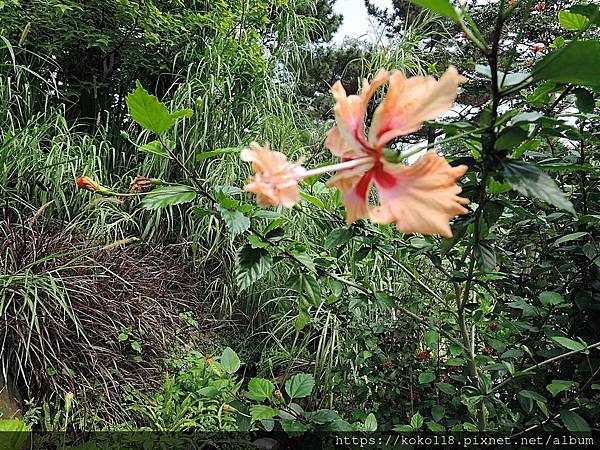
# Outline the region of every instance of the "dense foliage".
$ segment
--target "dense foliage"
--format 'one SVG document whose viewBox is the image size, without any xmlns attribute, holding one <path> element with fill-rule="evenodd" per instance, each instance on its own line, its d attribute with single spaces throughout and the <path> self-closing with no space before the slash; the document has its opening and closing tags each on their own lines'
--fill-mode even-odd
<svg viewBox="0 0 600 450">
<path fill-rule="evenodd" d="M 12 409 L 0 403 L 0 412 L 23 419 L 27 426 L 43 430 L 283 431 L 293 436 L 312 431 L 496 431 L 515 436 L 535 430 L 587 433 L 600 426 L 600 309 L 599 186 L 600 10 L 597 5 L 566 1 L 499 1 L 458 7 L 446 0 L 395 1 L 393 12 L 368 9 L 387 29 L 390 39 L 384 46 L 347 42 L 341 48 L 324 45 L 339 22 L 330 3 L 275 0 L 216 2 L 19 2 L 0 2 L 2 43 L 0 83 L 0 190 L 2 194 L 0 299 L 3 383 L 19 401 Z M 350 94 L 358 91 L 360 77 L 373 78 L 380 67 L 440 76 L 453 63 L 467 79 L 450 114 L 390 143 L 388 158 L 410 163 L 433 146 L 452 164 L 469 167 L 460 184 L 470 212 L 452 221 L 452 238 L 399 233 L 393 225 L 377 225 L 365 219 L 347 225 L 340 192 L 321 174 L 301 181 L 301 202 L 291 208 L 260 208 L 242 188 L 251 171 L 239 152 L 256 140 L 314 168 L 337 160 L 324 146 L 325 133 L 332 124 L 330 86 L 340 78 Z"/>
</svg>

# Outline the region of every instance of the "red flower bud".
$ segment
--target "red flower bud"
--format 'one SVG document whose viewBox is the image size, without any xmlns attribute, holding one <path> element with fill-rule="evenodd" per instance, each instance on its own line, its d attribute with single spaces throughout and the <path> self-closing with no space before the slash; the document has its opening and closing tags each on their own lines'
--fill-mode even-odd
<svg viewBox="0 0 600 450">
<path fill-rule="evenodd" d="M 386 359 L 383 364 L 386 368 L 391 368 L 393 367 L 393 363 L 390 359 Z"/>
<path fill-rule="evenodd" d="M 90 191 L 95 192 L 99 191 L 101 189 L 101 185 L 97 182 L 86 176 L 81 176 L 76 179 L 76 183 L 79 187 Z"/>
<path fill-rule="evenodd" d="M 498 327 L 499 326 L 495 323 L 490 323 L 488 326 L 488 328 L 492 331 L 496 331 Z"/>
<path fill-rule="evenodd" d="M 482 353 L 487 356 L 491 355 L 492 351 L 487 347 L 483 347 L 482 349 Z"/>
</svg>

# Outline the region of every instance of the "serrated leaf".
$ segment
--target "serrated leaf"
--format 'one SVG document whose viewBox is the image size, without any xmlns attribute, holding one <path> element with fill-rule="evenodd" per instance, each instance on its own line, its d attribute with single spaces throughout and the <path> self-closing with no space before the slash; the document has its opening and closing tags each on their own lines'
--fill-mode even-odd
<svg viewBox="0 0 600 450">
<path fill-rule="evenodd" d="M 288 251 L 295 259 L 311 271 L 316 273 L 316 267 L 314 263 L 312 258 L 304 251 L 299 250 L 295 249 Z"/>
<path fill-rule="evenodd" d="M 339 228 L 332 231 L 325 239 L 324 246 L 329 249 L 337 248 L 349 242 L 352 237 L 352 231 L 347 228 Z"/>
<path fill-rule="evenodd" d="M 223 350 L 220 360 L 220 363 L 226 371 L 230 374 L 236 373 L 239 368 L 241 364 L 238 356 L 229 346 Z"/>
<path fill-rule="evenodd" d="M 524 141 L 528 138 L 528 133 L 524 130 L 518 126 L 514 126 L 505 129 L 498 137 L 495 147 L 499 150 L 510 150 L 517 147 Z"/>
<path fill-rule="evenodd" d="M 188 108 L 184 108 L 173 112 L 170 115 L 172 119 L 177 120 L 181 118 L 188 118 L 192 116 L 193 114 L 193 110 Z"/>
<path fill-rule="evenodd" d="M 253 405 L 250 407 L 251 419 L 254 422 L 273 418 L 278 414 L 278 410 L 266 405 L 262 405 Z"/>
<path fill-rule="evenodd" d="M 340 419 L 340 415 L 336 411 L 329 409 L 321 409 L 312 413 L 311 413 L 309 417 L 311 421 L 316 423 L 321 424 L 332 422 Z"/>
<path fill-rule="evenodd" d="M 275 388 L 274 384 L 270 381 L 266 379 L 262 378 L 252 378 L 248 385 L 248 392 L 246 393 L 246 397 L 258 401 L 262 401 L 268 398 L 271 398 L 273 391 L 274 393 Z"/>
<path fill-rule="evenodd" d="M 253 284 L 267 273 L 271 267 L 272 263 L 272 257 L 268 251 L 261 248 L 255 249 L 248 245 L 244 245 L 239 251 L 237 257 L 236 277 L 238 285 L 242 290 L 247 288 Z"/>
<path fill-rule="evenodd" d="M 243 214 L 239 211 L 233 210 L 229 210 L 224 208 L 219 205 L 216 205 L 216 208 L 220 213 L 227 227 L 231 233 L 233 237 L 246 231 L 250 228 L 250 219 Z"/>
<path fill-rule="evenodd" d="M 584 29 L 589 23 L 589 19 L 585 16 L 568 11 L 564 10 L 560 10 L 558 15 L 559 21 L 562 27 L 568 30 L 576 31 Z"/>
<path fill-rule="evenodd" d="M 546 80 L 561 83 L 571 83 L 586 86 L 600 86 L 600 41 L 594 40 L 573 40 L 564 47 L 556 50 L 547 55 L 536 64 L 533 71 L 534 80 Z"/>
<path fill-rule="evenodd" d="M 318 307 L 321 301 L 321 288 L 319 283 L 314 275 L 310 273 L 299 273 L 292 278 L 291 286 L 298 291 L 299 297 L 314 306 Z"/>
<path fill-rule="evenodd" d="M 438 345 L 439 339 L 439 334 L 436 330 L 431 330 L 426 332 L 424 336 L 424 340 L 427 346 L 432 349 L 436 349 Z"/>
<path fill-rule="evenodd" d="M 443 432 L 445 431 L 445 427 L 444 426 L 432 421 L 428 421 L 426 424 L 427 428 L 431 431 L 435 433 Z"/>
<path fill-rule="evenodd" d="M 589 433 L 591 430 L 589 425 L 585 419 L 575 412 L 573 411 L 564 410 L 560 414 L 560 418 L 563 423 L 568 430 L 572 433 Z"/>
<path fill-rule="evenodd" d="M 161 157 L 168 158 L 170 159 L 171 157 L 168 152 L 165 148 L 160 141 L 156 140 L 151 142 L 150 142 L 139 147 L 138 150 L 142 152 L 155 155 Z"/>
<path fill-rule="evenodd" d="M 534 164 L 522 161 L 508 160 L 503 163 L 504 167 L 504 175 L 506 179 L 515 190 L 526 196 L 530 196 L 538 198 L 552 205 L 576 215 L 573 206 L 556 185 L 555 181 L 542 171 Z"/>
<path fill-rule="evenodd" d="M 193 201 L 196 197 L 196 192 L 191 187 L 185 186 L 168 186 L 166 187 L 157 188 L 146 194 L 139 204 L 141 208 L 154 210 Z"/>
<path fill-rule="evenodd" d="M 424 424 L 424 420 L 420 413 L 418 412 L 411 417 L 410 424 L 413 429 L 416 430 L 420 429 L 423 425 Z"/>
<path fill-rule="evenodd" d="M 291 399 L 300 398 L 306 397 L 310 395 L 314 386 L 315 382 L 314 378 L 311 374 L 300 373 L 291 377 L 285 384 L 285 389 L 287 393 Z"/>
</svg>

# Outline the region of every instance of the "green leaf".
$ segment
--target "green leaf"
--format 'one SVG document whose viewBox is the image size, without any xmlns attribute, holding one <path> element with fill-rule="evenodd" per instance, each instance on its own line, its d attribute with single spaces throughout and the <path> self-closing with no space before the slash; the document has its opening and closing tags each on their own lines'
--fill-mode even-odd
<svg viewBox="0 0 600 450">
<path fill-rule="evenodd" d="M 510 150 L 517 147 L 524 141 L 528 138 L 528 133 L 520 127 L 516 126 L 512 126 L 503 130 L 500 134 L 496 142 L 496 149 L 501 150 Z"/>
<path fill-rule="evenodd" d="M 275 389 L 274 384 L 270 381 L 266 379 L 262 378 L 252 378 L 248 385 L 248 392 L 246 393 L 246 397 L 258 401 L 262 401 L 266 399 L 270 399 Z"/>
<path fill-rule="evenodd" d="M 340 419 L 340 415 L 336 411 L 329 409 L 321 409 L 312 413 L 311 413 L 309 417 L 311 421 L 319 424 L 323 424 L 335 421 Z"/>
<path fill-rule="evenodd" d="M 432 349 L 436 349 L 439 341 L 439 334 L 438 332 L 434 330 L 429 330 L 431 331 L 426 332 L 424 336 L 424 340 L 427 346 Z"/>
<path fill-rule="evenodd" d="M 20 450 L 24 445 L 29 436 L 30 430 L 23 421 L 16 419 L 0 419 L 0 450 Z"/>
<path fill-rule="evenodd" d="M 450 395 L 454 395 L 456 392 L 456 388 L 450 384 L 448 383 L 443 382 L 439 382 L 435 384 L 438 389 L 444 393 Z"/>
<path fill-rule="evenodd" d="M 510 160 L 503 162 L 504 168 L 504 176 L 514 189 L 526 196 L 532 196 L 540 199 L 554 206 L 576 215 L 572 204 L 564 195 L 557 186 L 553 179 L 540 170 L 535 164 L 522 161 Z"/>
<path fill-rule="evenodd" d="M 308 430 L 307 426 L 305 424 L 292 420 L 287 419 L 280 422 L 282 429 L 287 433 L 293 435 L 297 434 L 301 434 Z"/>
<path fill-rule="evenodd" d="M 540 293 L 539 298 L 541 302 L 544 306 L 552 306 L 557 305 L 564 302 L 564 297 L 560 294 L 555 292 L 545 291 L 545 292 Z"/>
<path fill-rule="evenodd" d="M 311 322 L 311 317 L 306 309 L 300 309 L 297 316 L 296 317 L 294 324 L 296 331 L 299 332 L 303 330 L 305 326 Z"/>
<path fill-rule="evenodd" d="M 420 372 L 418 379 L 420 384 L 427 384 L 435 380 L 436 376 L 433 372 L 422 372 L 421 374 Z"/>
<path fill-rule="evenodd" d="M 563 347 L 574 351 L 581 351 L 585 349 L 585 346 L 579 342 L 570 339 L 565 337 L 555 336 L 550 338 Z"/>
<path fill-rule="evenodd" d="M 552 246 L 556 247 L 565 242 L 576 240 L 584 236 L 588 235 L 588 232 L 575 232 L 561 237 L 557 239 L 557 240 L 553 242 Z"/>
<path fill-rule="evenodd" d="M 575 388 L 580 384 L 574 381 L 558 380 L 552 380 L 552 382 L 545 387 L 551 393 L 553 397 L 556 397 L 559 393 L 570 389 Z"/>
<path fill-rule="evenodd" d="M 289 252 L 295 259 L 311 271 L 316 273 L 316 268 L 312 258 L 305 251 L 296 249 L 289 250 Z"/>
<path fill-rule="evenodd" d="M 591 92 L 583 88 L 577 88 L 572 91 L 576 97 L 576 105 L 580 112 L 587 113 L 592 113 L 595 107 L 595 103 L 594 96 Z"/>
<path fill-rule="evenodd" d="M 568 30 L 578 31 L 583 29 L 589 24 L 589 20 L 586 16 L 578 14 L 564 10 L 561 10 L 558 15 L 559 21 L 562 27 Z"/>
<path fill-rule="evenodd" d="M 519 390 L 519 395 L 523 396 L 523 397 L 538 401 L 545 402 L 547 401 L 545 397 L 542 396 L 535 392 L 527 390 L 521 390 L 520 392 Z"/>
<path fill-rule="evenodd" d="M 257 404 L 259 405 L 252 405 L 250 408 L 251 418 L 252 422 L 259 421 L 267 419 L 270 419 L 274 417 L 278 414 L 278 410 L 266 405 Z"/>
<path fill-rule="evenodd" d="M 556 50 L 547 55 L 536 64 L 533 71 L 534 81 L 545 80 L 561 83 L 570 83 L 588 86 L 600 86 L 600 41 L 594 40 L 574 40 L 566 46 Z"/>
<path fill-rule="evenodd" d="M 435 422 L 430 421 L 426 422 L 426 425 L 429 430 L 435 433 L 443 432 L 446 430 L 444 426 L 437 423 Z"/>
<path fill-rule="evenodd" d="M 184 108 L 176 111 L 170 114 L 171 118 L 175 120 L 177 120 L 181 118 L 188 118 L 193 116 L 193 110 L 188 108 Z"/>
<path fill-rule="evenodd" d="M 326 206 L 321 199 L 313 195 L 300 191 L 300 196 L 305 200 L 321 209 L 326 209 Z"/>
<path fill-rule="evenodd" d="M 416 412 L 412 417 L 410 421 L 410 424 L 413 429 L 416 430 L 420 429 L 423 425 L 424 424 L 424 420 L 422 416 L 421 416 L 419 412 Z"/>
<path fill-rule="evenodd" d="M 531 77 L 531 74 L 526 72 L 509 73 L 507 74 L 501 71 L 497 71 L 497 78 L 498 84 L 500 88 L 508 87 L 519 84 Z M 481 74 L 490 79 L 491 79 L 491 69 L 489 65 L 475 64 L 475 71 Z"/>
<path fill-rule="evenodd" d="M 246 289 L 253 284 L 267 273 L 271 267 L 272 263 L 272 258 L 269 252 L 263 248 L 254 249 L 249 245 L 244 245 L 239 251 L 237 257 L 236 279 L 239 286 L 242 290 Z"/>
<path fill-rule="evenodd" d="M 145 195 L 139 205 L 143 208 L 153 210 L 190 202 L 194 200 L 197 194 L 191 187 L 185 186 L 168 186 L 166 187 L 156 188 Z"/>
<path fill-rule="evenodd" d="M 562 422 L 568 430 L 572 433 L 589 433 L 591 430 L 589 425 L 585 419 L 575 412 L 573 411 L 564 410 L 560 414 L 560 418 Z"/>
<path fill-rule="evenodd" d="M 364 428 L 363 426 L 364 431 L 369 432 L 374 432 L 378 429 L 378 424 L 375 415 L 371 412 L 366 418 L 364 422 Z"/>
<path fill-rule="evenodd" d="M 307 397 L 311 394 L 313 388 L 315 383 L 314 378 L 311 374 L 300 373 L 291 377 L 285 384 L 285 389 L 287 393 L 291 399 Z"/>
<path fill-rule="evenodd" d="M 199 389 L 198 392 L 199 395 L 202 396 L 209 398 L 216 398 L 220 395 L 221 391 L 217 387 L 213 386 L 206 386 L 206 387 Z"/>
<path fill-rule="evenodd" d="M 224 208 L 219 205 L 216 205 L 216 209 L 220 212 L 221 216 L 232 235 L 234 237 L 246 231 L 250 228 L 250 219 L 243 214 L 239 211 L 232 211 Z"/>
<path fill-rule="evenodd" d="M 155 140 L 139 147 L 138 150 L 142 152 L 170 159 L 171 157 L 168 152 L 159 140 Z"/>
<path fill-rule="evenodd" d="M 438 422 L 444 418 L 445 414 L 445 409 L 443 406 L 439 405 L 434 405 L 431 410 L 431 412 L 433 419 L 437 422 Z"/>
<path fill-rule="evenodd" d="M 352 231 L 347 228 L 339 228 L 332 231 L 325 239 L 324 244 L 325 248 L 331 249 L 339 247 L 349 242 L 352 237 Z"/>
<path fill-rule="evenodd" d="M 209 151 L 200 152 L 196 154 L 196 161 L 198 162 L 218 156 L 231 153 L 240 153 L 240 147 L 228 147 L 226 148 L 222 148 Z"/>
<path fill-rule="evenodd" d="M 480 269 L 485 272 L 490 272 L 495 268 L 496 264 L 496 255 L 495 251 L 490 244 L 481 242 L 474 245 L 473 249 L 475 253 L 476 260 Z"/>
<path fill-rule="evenodd" d="M 293 277 L 291 284 L 292 287 L 298 291 L 299 297 L 314 306 L 318 307 L 321 300 L 321 288 L 319 283 L 314 275 L 310 273 L 299 273 Z"/>
<path fill-rule="evenodd" d="M 130 343 L 132 349 L 137 352 L 140 353 L 142 352 L 142 348 L 139 342 L 137 341 L 132 341 L 131 344 Z"/>
<path fill-rule="evenodd" d="M 161 134 L 171 128 L 174 124 L 175 120 L 168 111 L 167 107 L 154 96 L 149 94 L 142 86 L 140 82 L 136 80 L 136 89 L 128 95 L 126 101 L 131 117 L 141 126 L 145 129 L 153 132 L 157 134 Z"/>
<path fill-rule="evenodd" d="M 220 363 L 226 371 L 230 374 L 236 373 L 239 368 L 241 364 L 238 356 L 229 346 L 223 350 L 220 360 Z"/>
<path fill-rule="evenodd" d="M 412 3 L 441 15 L 441 16 L 448 17 L 458 22 L 459 20 L 459 16 L 455 8 L 449 0 L 408 0 Z"/>
</svg>

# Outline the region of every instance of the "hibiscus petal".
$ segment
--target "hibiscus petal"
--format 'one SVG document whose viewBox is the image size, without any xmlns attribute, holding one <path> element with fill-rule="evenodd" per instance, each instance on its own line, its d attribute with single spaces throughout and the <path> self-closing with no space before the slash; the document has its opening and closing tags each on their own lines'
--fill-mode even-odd
<svg viewBox="0 0 600 450">
<path fill-rule="evenodd" d="M 372 221 L 379 223 L 391 223 L 395 221 L 397 229 L 404 233 L 416 233 L 437 235 L 452 237 L 449 221 L 457 215 L 469 212 L 463 205 L 467 204 L 469 200 L 458 196 L 462 189 L 454 183 L 466 173 L 467 167 L 463 165 L 455 167 L 450 166 L 446 160 L 434 152 L 430 151 L 412 166 L 404 166 L 384 163 L 384 172 L 375 172 L 374 181 L 378 191 L 381 206 L 373 208 L 368 212 Z M 396 178 L 394 183 L 390 177 Z"/>
<path fill-rule="evenodd" d="M 369 135 L 369 144 L 377 148 L 381 148 L 389 141 L 400 135 L 406 135 L 419 129 L 424 121 L 438 117 L 449 109 L 456 98 L 458 85 L 466 81 L 464 77 L 460 76 L 455 67 L 451 66 L 437 82 L 433 77 L 413 77 L 406 79 L 400 71 L 393 71 L 390 77 L 390 87 L 384 100 L 375 111 Z"/>
<path fill-rule="evenodd" d="M 334 155 L 343 159 L 354 159 L 366 156 L 366 154 L 361 147 L 359 151 L 348 145 L 347 141 L 342 136 L 338 127 L 333 127 L 328 131 L 325 143 L 325 147 L 329 149 L 332 153 Z"/>
<path fill-rule="evenodd" d="M 380 86 L 388 81 L 388 72 L 382 69 L 378 73 L 372 82 L 363 79 L 363 85 L 360 94 L 347 96 L 346 91 L 339 80 L 332 86 L 332 91 L 336 104 L 334 108 L 334 112 L 341 137 L 345 140 L 347 145 L 354 150 L 360 152 L 369 147 L 365 135 L 365 126 L 364 122 L 368 104 L 375 92 Z"/>
</svg>

